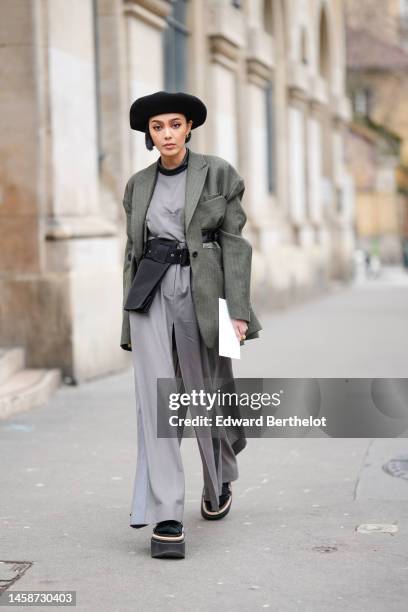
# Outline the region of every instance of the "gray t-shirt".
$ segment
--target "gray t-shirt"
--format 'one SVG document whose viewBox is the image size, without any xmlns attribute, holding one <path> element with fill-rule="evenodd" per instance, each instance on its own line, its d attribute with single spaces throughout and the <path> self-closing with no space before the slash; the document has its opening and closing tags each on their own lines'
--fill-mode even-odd
<svg viewBox="0 0 408 612">
<path fill-rule="evenodd" d="M 169 171 L 166 174 L 160 171 L 160 163 L 157 178 L 152 197 L 148 209 L 146 217 L 146 222 L 148 231 L 147 238 L 156 237 L 168 238 L 177 240 L 185 244 L 185 194 L 188 157 L 188 151 L 182 163 L 177 169 Z"/>
</svg>

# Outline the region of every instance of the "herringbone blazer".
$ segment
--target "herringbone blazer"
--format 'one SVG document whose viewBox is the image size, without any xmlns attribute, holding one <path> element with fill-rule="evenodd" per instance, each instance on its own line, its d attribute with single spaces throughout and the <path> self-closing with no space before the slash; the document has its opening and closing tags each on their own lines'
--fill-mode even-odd
<svg viewBox="0 0 408 612">
<path fill-rule="evenodd" d="M 185 241 L 189 250 L 192 279 L 192 293 L 199 329 L 206 345 L 210 347 L 218 347 L 218 297 L 226 299 L 230 317 L 248 321 L 247 340 L 257 338 L 262 327 L 251 306 L 250 293 L 252 246 L 241 234 L 247 218 L 241 203 L 245 188 L 244 181 L 232 165 L 220 156 L 196 153 L 190 150 L 186 179 L 185 210 Z M 157 163 L 153 163 L 132 175 L 126 185 L 123 201 L 126 217 L 127 240 L 124 257 L 123 279 L 122 327 L 120 345 L 124 350 L 132 350 L 129 321 L 129 312 L 123 309 L 147 239 L 146 215 L 156 182 Z M 218 228 L 220 234 L 219 245 L 212 243 L 210 248 L 203 246 L 201 230 Z"/>
</svg>

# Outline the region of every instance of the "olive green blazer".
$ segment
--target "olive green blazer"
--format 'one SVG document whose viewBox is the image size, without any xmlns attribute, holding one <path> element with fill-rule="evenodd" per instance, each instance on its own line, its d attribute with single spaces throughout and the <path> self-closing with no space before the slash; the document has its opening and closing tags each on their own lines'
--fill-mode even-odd
<svg viewBox="0 0 408 612">
<path fill-rule="evenodd" d="M 190 148 L 186 179 L 186 191 L 184 215 L 186 244 L 189 250 L 192 279 L 192 292 L 199 329 L 206 345 L 210 347 L 218 347 L 218 297 L 226 299 L 230 317 L 248 321 L 247 340 L 257 338 L 262 327 L 251 306 L 250 293 L 252 246 L 241 234 L 247 218 L 241 203 L 245 188 L 244 181 L 230 163 L 218 156 L 195 153 Z M 129 321 L 129 312 L 123 309 L 129 290 L 142 255 L 147 236 L 146 215 L 156 182 L 157 162 L 153 163 L 147 167 L 133 174 L 126 184 L 123 203 L 126 214 L 127 241 L 124 255 L 123 280 L 122 327 L 120 345 L 124 350 L 132 350 Z M 210 248 L 203 245 L 201 231 L 217 227 L 220 233 L 219 244 L 212 243 Z"/>
</svg>

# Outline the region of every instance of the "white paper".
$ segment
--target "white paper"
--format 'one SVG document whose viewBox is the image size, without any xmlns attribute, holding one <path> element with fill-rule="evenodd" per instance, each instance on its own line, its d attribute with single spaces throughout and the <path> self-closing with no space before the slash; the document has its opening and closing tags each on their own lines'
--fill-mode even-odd
<svg viewBox="0 0 408 612">
<path fill-rule="evenodd" d="M 219 355 L 234 358 L 240 359 L 240 342 L 235 332 L 228 310 L 226 299 L 219 298 Z"/>
</svg>

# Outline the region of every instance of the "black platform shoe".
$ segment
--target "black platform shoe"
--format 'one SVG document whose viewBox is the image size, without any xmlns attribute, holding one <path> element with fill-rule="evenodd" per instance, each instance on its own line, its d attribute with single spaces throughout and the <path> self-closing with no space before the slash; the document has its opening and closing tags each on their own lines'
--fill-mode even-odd
<svg viewBox="0 0 408 612">
<path fill-rule="evenodd" d="M 202 517 L 208 520 L 217 520 L 222 518 L 227 515 L 231 507 L 232 499 L 232 488 L 230 481 L 222 484 L 222 493 L 219 497 L 219 511 L 212 511 L 211 508 L 210 503 L 204 499 L 204 490 L 203 492 L 201 504 L 201 513 Z"/>
<path fill-rule="evenodd" d="M 169 557 L 184 558 L 185 556 L 185 537 L 183 525 L 181 522 L 174 520 L 160 521 L 154 529 L 151 540 L 151 555 L 155 558 Z"/>
</svg>

